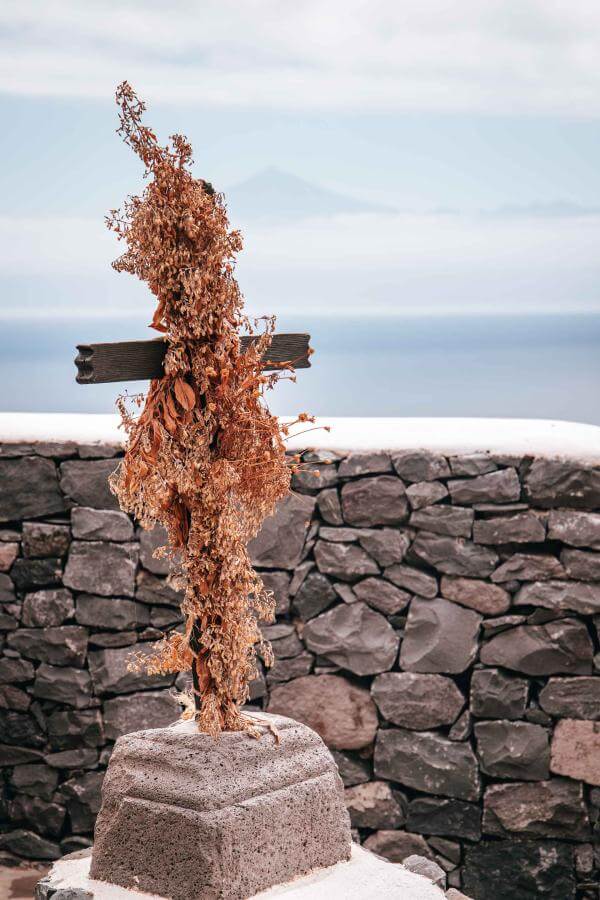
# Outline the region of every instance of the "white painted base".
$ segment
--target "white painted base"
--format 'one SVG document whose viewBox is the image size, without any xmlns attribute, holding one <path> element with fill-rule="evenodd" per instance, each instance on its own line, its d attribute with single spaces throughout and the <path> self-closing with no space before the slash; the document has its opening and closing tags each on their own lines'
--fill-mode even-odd
<svg viewBox="0 0 600 900">
<path fill-rule="evenodd" d="M 274 900 L 279 897 L 285 900 L 388 900 L 443 900 L 445 894 L 425 878 L 408 871 L 398 864 L 391 863 L 376 856 L 358 845 L 353 843 L 351 860 L 322 869 L 292 882 L 274 887 L 255 896 L 255 900 Z M 49 876 L 53 888 L 83 889 L 92 893 L 95 900 L 164 900 L 155 895 L 129 890 L 88 878 L 91 859 L 90 855 L 79 858 L 59 860 L 53 867 Z"/>
</svg>

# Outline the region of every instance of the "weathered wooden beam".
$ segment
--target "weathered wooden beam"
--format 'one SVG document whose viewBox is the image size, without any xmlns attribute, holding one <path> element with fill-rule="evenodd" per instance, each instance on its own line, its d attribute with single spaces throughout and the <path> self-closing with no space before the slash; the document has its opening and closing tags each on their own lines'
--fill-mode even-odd
<svg viewBox="0 0 600 900">
<path fill-rule="evenodd" d="M 163 377 L 163 364 L 167 346 L 166 342 L 161 338 L 156 340 L 87 344 L 77 344 L 78 353 L 75 359 L 77 370 L 76 381 L 80 384 L 94 384 L 127 381 L 146 380 Z M 272 371 L 280 369 L 287 363 L 292 363 L 295 368 L 310 368 L 309 349 L 310 334 L 274 334 L 270 348 L 263 356 L 263 370 Z M 258 336 L 243 336 L 240 341 L 244 349 L 257 340 Z"/>
</svg>

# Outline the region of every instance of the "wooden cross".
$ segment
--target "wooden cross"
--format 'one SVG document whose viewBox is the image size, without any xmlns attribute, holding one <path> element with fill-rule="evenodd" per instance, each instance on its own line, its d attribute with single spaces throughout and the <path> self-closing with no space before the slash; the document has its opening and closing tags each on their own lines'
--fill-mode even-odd
<svg viewBox="0 0 600 900">
<path fill-rule="evenodd" d="M 77 344 L 78 356 L 74 359 L 77 370 L 76 381 L 80 384 L 94 384 L 125 381 L 147 380 L 163 377 L 163 363 L 167 348 L 165 339 L 160 338 L 155 340 L 89 344 Z M 262 367 L 264 371 L 280 370 L 291 364 L 296 369 L 310 367 L 310 350 L 309 346 L 310 334 L 274 334 L 271 345 L 263 356 Z M 247 348 L 259 338 L 255 336 L 241 336 L 242 350 Z"/>
</svg>

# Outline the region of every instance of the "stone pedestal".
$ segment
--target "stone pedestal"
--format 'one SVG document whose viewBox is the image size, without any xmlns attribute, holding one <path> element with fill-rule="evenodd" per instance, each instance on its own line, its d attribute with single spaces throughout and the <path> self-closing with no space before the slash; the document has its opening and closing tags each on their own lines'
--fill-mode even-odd
<svg viewBox="0 0 600 900">
<path fill-rule="evenodd" d="M 225 733 L 217 740 L 198 732 L 194 723 L 180 723 L 172 727 L 128 734 L 117 741 L 103 786 L 103 802 L 97 821 L 90 878 L 176 900 L 201 897 L 205 900 L 243 900 L 265 889 L 349 858 L 351 849 L 349 817 L 344 804 L 342 785 L 333 758 L 317 734 L 307 727 L 285 717 L 260 715 L 260 719 L 277 729 L 278 739 L 267 729 L 259 740 L 244 733 Z"/>
</svg>

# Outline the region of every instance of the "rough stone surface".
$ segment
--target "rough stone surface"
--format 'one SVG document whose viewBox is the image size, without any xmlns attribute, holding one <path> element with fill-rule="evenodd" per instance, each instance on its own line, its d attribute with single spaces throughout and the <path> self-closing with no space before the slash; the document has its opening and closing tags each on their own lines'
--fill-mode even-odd
<svg viewBox="0 0 600 900">
<path fill-rule="evenodd" d="M 535 582 L 524 586 L 516 594 L 514 600 L 515 605 L 530 605 L 543 607 L 555 611 L 570 611 L 586 615 L 600 613 L 600 584 L 596 584 L 564 581 L 549 581 L 547 582 Z"/>
<path fill-rule="evenodd" d="M 79 591 L 107 596 L 133 596 L 135 588 L 135 573 L 138 555 L 138 550 L 136 544 L 124 544 L 95 541 L 75 541 L 71 546 L 63 580 L 65 585 Z"/>
<path fill-rule="evenodd" d="M 454 799 L 438 797 L 419 797 L 408 803 L 407 818 L 407 828 L 412 831 L 434 835 L 441 835 L 460 838 L 470 841 L 478 841 L 481 837 L 481 810 L 476 804 Z"/>
<path fill-rule="evenodd" d="M 364 784 L 369 782 L 371 778 L 371 768 L 368 761 L 356 754 L 334 750 L 331 753 L 338 768 L 339 773 L 345 787 L 350 787 L 360 784 Z"/>
<path fill-rule="evenodd" d="M 570 510 L 552 510 L 549 515 L 548 522 L 548 539 L 558 540 L 565 544 L 577 547 L 583 547 L 595 549 L 600 549 L 600 513 L 581 512 Z"/>
<path fill-rule="evenodd" d="M 33 693 L 35 697 L 50 700 L 80 708 L 89 706 L 92 692 L 92 681 L 87 670 L 61 666 L 55 666 L 42 663 L 36 671 Z"/>
<path fill-rule="evenodd" d="M 16 588 L 21 592 L 32 591 L 38 588 L 57 586 L 61 584 L 62 574 L 62 561 L 56 558 L 42 559 L 18 558 L 13 565 L 10 574 Z"/>
<path fill-rule="evenodd" d="M 456 504 L 471 504 L 484 502 L 503 503 L 520 500 L 521 487 L 517 473 L 513 468 L 508 468 L 472 478 L 449 480 L 448 487 L 452 498 L 452 502 Z"/>
<path fill-rule="evenodd" d="M 473 672 L 470 689 L 470 707 L 473 714 L 480 718 L 491 718 L 512 720 L 522 718 L 527 702 L 529 690 L 529 682 L 525 679 L 514 676 L 497 669 L 478 669 Z"/>
<path fill-rule="evenodd" d="M 397 452 L 391 455 L 394 468 L 401 477 L 410 482 L 425 482 L 447 477 L 451 475 L 449 464 L 443 456 L 425 450 L 411 451 Z"/>
<path fill-rule="evenodd" d="M 325 610 L 337 599 L 337 595 L 331 583 L 327 577 L 319 572 L 311 572 L 307 576 L 296 594 L 293 603 L 294 609 L 303 621 L 307 621 Z"/>
<path fill-rule="evenodd" d="M 413 854 L 403 860 L 403 866 L 410 871 L 427 879 L 444 890 L 446 886 L 446 872 L 436 862 L 418 854 Z"/>
<path fill-rule="evenodd" d="M 472 532 L 474 513 L 472 509 L 453 506 L 433 506 L 413 512 L 409 520 L 409 525 L 430 532 L 453 537 L 470 537 Z"/>
<path fill-rule="evenodd" d="M 406 492 L 411 508 L 415 510 L 430 506 L 437 503 L 448 495 L 448 491 L 446 487 L 442 482 L 436 481 L 430 482 L 420 482 L 407 485 Z"/>
<path fill-rule="evenodd" d="M 275 599 L 277 615 L 285 615 L 289 613 L 290 605 L 289 587 L 291 579 L 289 573 L 280 571 L 264 571 L 260 573 L 265 588 L 273 593 Z"/>
<path fill-rule="evenodd" d="M 485 453 L 474 453 L 474 454 L 451 456 L 449 460 L 451 471 L 453 476 L 466 476 L 471 477 L 485 474 L 497 470 L 498 466 L 489 454 Z"/>
<path fill-rule="evenodd" d="M 557 722 L 552 739 L 550 769 L 554 773 L 583 781 L 592 785 L 600 785 L 600 726 L 598 722 L 569 719 L 562 719 Z"/>
<path fill-rule="evenodd" d="M 354 828 L 385 829 L 391 829 L 399 827 L 404 821 L 404 816 L 400 802 L 396 798 L 389 784 L 383 781 L 373 781 L 345 789 L 345 801 L 350 817 L 351 823 Z"/>
<path fill-rule="evenodd" d="M 385 671 L 391 668 L 397 656 L 399 640 L 393 629 L 383 616 L 369 608 L 365 603 L 357 602 L 351 605 L 345 604 L 339 605 L 313 619 L 305 626 L 303 636 L 308 649 L 359 675 L 367 675 Z"/>
<path fill-rule="evenodd" d="M 558 778 L 550 781 L 538 781 L 534 783 L 499 784 L 487 787 L 484 798 L 483 833 L 507 837 L 512 833 L 542 837 L 562 837 L 568 834 L 571 840 L 587 840 L 590 835 L 590 827 L 581 784 Z"/>
<path fill-rule="evenodd" d="M 23 602 L 22 616 L 21 621 L 25 627 L 45 627 L 62 625 L 65 621 L 73 616 L 75 607 L 72 595 L 67 589 L 51 589 L 34 592 L 26 595 Z"/>
<path fill-rule="evenodd" d="M 268 707 L 269 712 L 281 714 L 305 723 L 319 734 L 330 748 L 341 750 L 356 750 L 370 745 L 375 737 L 378 725 L 377 711 L 368 691 L 337 675 L 310 675 L 273 688 Z"/>
<path fill-rule="evenodd" d="M 561 554 L 561 561 L 569 577 L 573 579 L 579 579 L 585 581 L 600 581 L 600 553 L 596 553 L 582 550 L 565 548 Z"/>
<path fill-rule="evenodd" d="M 64 555 L 69 547 L 70 537 L 69 527 L 65 525 L 36 522 L 24 522 L 22 530 L 22 543 L 23 555 L 27 557 L 60 557 Z"/>
<path fill-rule="evenodd" d="M 304 726 L 275 716 L 281 743 L 266 734 L 259 742 L 241 733 L 224 734 L 218 742 L 191 727 L 138 732 L 119 739 L 104 785 L 103 804 L 97 821 L 91 871 L 92 877 L 181 900 L 210 893 L 232 900 L 240 900 L 268 887 L 350 857 L 350 829 L 340 780 L 331 756 L 317 735 Z M 195 861 L 182 870 L 171 865 L 171 845 L 163 840 L 165 833 L 177 832 L 178 849 L 188 861 Z M 222 841 L 235 848 L 224 868 Z M 149 773 L 146 761 L 150 753 L 156 764 Z M 258 842 L 262 848 L 259 856 L 254 852 Z M 121 769 L 126 760 L 127 776 Z"/>
<path fill-rule="evenodd" d="M 362 529 L 359 535 L 359 542 L 362 548 L 382 567 L 390 566 L 397 563 L 401 563 L 411 543 L 410 533 L 396 529 L 386 528 L 376 530 Z"/>
<path fill-rule="evenodd" d="M 575 900 L 575 878 L 572 863 L 572 849 L 570 845 L 550 841 L 510 840 L 482 841 L 483 842 L 466 850 L 463 880 L 465 890 L 469 896 L 486 898 L 486 900 L 506 900 L 508 889 L 511 900 L 531 900 L 542 897 L 546 900 Z"/>
<path fill-rule="evenodd" d="M 367 838 L 364 845 L 370 851 L 395 863 L 401 863 L 407 858 L 414 855 L 424 856 L 431 859 L 433 855 L 426 842 L 421 835 L 399 830 L 382 829 L 376 832 Z"/>
<path fill-rule="evenodd" d="M 404 486 L 401 480 L 392 476 L 384 475 L 380 476 L 363 478 L 344 484 L 341 493 L 342 514 L 346 523 L 358 526 L 391 525 L 403 523 L 408 516 L 408 503 Z"/>
<path fill-rule="evenodd" d="M 336 543 L 318 540 L 314 550 L 315 558 L 320 572 L 350 582 L 364 576 L 378 574 L 379 568 L 373 559 L 361 548 L 354 544 Z"/>
<path fill-rule="evenodd" d="M 413 730 L 425 730 L 452 723 L 456 720 L 464 705 L 465 699 L 453 680 L 439 675 L 416 674 L 405 672 L 389 672 L 378 675 L 374 680 L 372 686 L 372 696 L 383 717 L 391 723 Z"/>
<path fill-rule="evenodd" d="M 131 651 L 127 648 L 108 649 L 89 653 L 89 667 L 96 695 L 127 693 L 171 684 L 173 679 L 169 676 L 157 675 L 147 675 L 143 670 L 137 671 L 130 671 Z M 152 643 L 139 643 L 135 650 L 142 656 L 153 654 Z"/>
<path fill-rule="evenodd" d="M 441 593 L 447 599 L 475 610 L 483 615 L 494 616 L 500 615 L 508 610 L 511 604 L 511 596 L 506 590 L 499 586 L 490 584 L 482 580 L 444 575 L 441 580 Z"/>
<path fill-rule="evenodd" d="M 430 599 L 436 596 L 438 591 L 438 583 L 436 578 L 420 570 L 407 565 L 395 565 L 385 569 L 383 576 L 396 585 L 410 592 L 426 598 Z"/>
<path fill-rule="evenodd" d="M 478 649 L 478 635 L 482 617 L 471 610 L 465 609 L 441 598 L 431 602 L 416 597 L 411 601 L 404 639 L 401 646 L 400 659 L 401 667 L 410 672 L 435 673 L 459 673 L 465 671 L 474 660 Z"/>
<path fill-rule="evenodd" d="M 319 492 L 317 496 L 317 507 L 324 521 L 331 525 L 343 525 L 343 520 L 339 496 L 337 488 L 329 488 Z"/>
<path fill-rule="evenodd" d="M 305 495 L 291 494 L 278 505 L 274 515 L 265 520 L 260 533 L 249 545 L 249 550 L 253 563 L 260 567 L 294 569 L 301 560 L 304 545 L 310 522 L 315 506 L 315 498 Z"/>
<path fill-rule="evenodd" d="M 475 544 L 463 538 L 456 538 L 420 532 L 411 547 L 411 553 L 442 573 L 476 578 L 489 576 L 496 567 L 498 560 L 497 554 L 487 548 Z"/>
<path fill-rule="evenodd" d="M 526 486 L 529 497 L 537 504 L 545 508 L 559 507 L 588 508 L 600 507 L 600 467 L 589 467 L 565 460 L 539 458 L 534 461 L 526 477 Z"/>
<path fill-rule="evenodd" d="M 584 624 L 572 619 L 562 619 L 538 626 L 518 626 L 495 636 L 483 645 L 480 654 L 480 660 L 486 665 L 504 667 L 535 676 L 565 673 L 570 674 L 591 674 L 591 664 L 593 649 L 588 632 Z"/>
<path fill-rule="evenodd" d="M 0 522 L 14 521 L 34 516 L 51 515 L 65 511 L 65 503 L 59 488 L 56 466 L 52 460 L 28 457 L 13 459 L 0 459 Z"/>
<path fill-rule="evenodd" d="M 115 740 L 125 734 L 136 731 L 145 730 L 152 728 L 164 728 L 174 723 L 179 717 L 181 709 L 174 696 L 168 692 L 162 691 L 158 692 L 146 691 L 106 700 L 103 706 L 103 714 L 105 734 L 109 740 Z"/>
<path fill-rule="evenodd" d="M 0 545 L 0 572 L 8 572 L 17 557 L 19 549 L 18 543 L 8 543 L 2 542 Z"/>
<path fill-rule="evenodd" d="M 539 703 L 543 710 L 553 716 L 560 718 L 572 718 L 592 720 L 600 720 L 600 677 L 551 678 L 539 693 Z"/>
<path fill-rule="evenodd" d="M 559 579 L 565 576 L 565 572 L 562 566 L 556 558 L 548 554 L 542 555 L 533 554 L 517 553 L 501 565 L 492 573 L 491 578 L 493 582 L 500 583 L 518 581 L 531 581 L 555 579 Z"/>
<path fill-rule="evenodd" d="M 73 537 L 79 540 L 84 540 L 120 542 L 125 542 L 133 540 L 134 534 L 133 524 L 126 514 L 116 510 L 107 510 L 84 507 L 74 507 L 71 513 L 71 525 Z"/>
<path fill-rule="evenodd" d="M 535 724 L 499 720 L 499 721 L 480 722 L 474 725 L 477 753 L 482 771 L 490 776 L 531 781 L 538 781 L 549 777 L 549 762 L 550 750 L 547 729 Z"/>
<path fill-rule="evenodd" d="M 481 789 L 481 785 L 476 757 L 468 745 L 449 741 L 432 732 L 417 732 L 396 728 L 379 731 L 375 745 L 374 768 L 377 777 L 398 782 L 416 790 L 467 800 L 478 800 Z"/>
<path fill-rule="evenodd" d="M 408 604 L 411 598 L 410 594 L 396 587 L 386 580 L 379 578 L 370 577 L 363 580 L 354 585 L 353 591 L 356 596 L 374 609 L 386 615 L 393 615 L 404 609 Z"/>
<path fill-rule="evenodd" d="M 109 598 L 86 594 L 82 594 L 77 597 L 75 619 L 81 625 L 102 628 L 109 628 L 125 630 L 136 626 L 138 620 L 136 603 L 134 601 L 120 598 Z"/>
<path fill-rule="evenodd" d="M 505 516 L 479 520 L 474 524 L 473 533 L 474 542 L 485 544 L 499 545 L 513 543 L 542 543 L 546 537 L 546 528 L 542 517 L 532 512 L 525 512 L 510 516 Z"/>
<path fill-rule="evenodd" d="M 79 461 L 75 460 L 62 463 L 60 467 L 60 479 L 61 489 L 69 499 L 79 506 L 101 509 L 119 510 L 117 499 L 110 490 L 108 479 L 115 469 L 117 464 L 113 458 L 89 461 Z"/>
<path fill-rule="evenodd" d="M 367 475 L 387 473 L 392 471 L 392 467 L 390 455 L 384 451 L 372 451 L 361 453 L 351 453 L 339 464 L 338 474 L 340 478 L 355 477 Z"/>
</svg>

